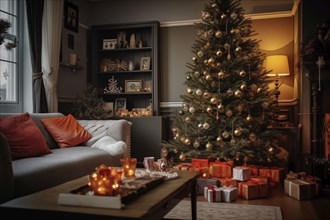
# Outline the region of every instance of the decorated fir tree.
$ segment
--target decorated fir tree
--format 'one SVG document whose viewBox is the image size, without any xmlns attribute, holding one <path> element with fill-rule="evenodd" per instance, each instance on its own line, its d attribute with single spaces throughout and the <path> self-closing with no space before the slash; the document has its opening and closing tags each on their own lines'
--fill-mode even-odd
<svg viewBox="0 0 330 220">
<path fill-rule="evenodd" d="M 275 142 L 277 132 L 268 129 L 272 119 L 273 92 L 267 88 L 270 81 L 266 79 L 266 70 L 261 66 L 265 56 L 259 49 L 259 41 L 253 38 L 257 35 L 252 29 L 251 20 L 245 17 L 239 0 L 211 0 L 202 11 L 202 22 L 195 25 L 198 31 L 196 40 L 192 47 L 192 62 L 187 64 L 188 71 L 186 77 L 187 94 L 181 95 L 183 102 L 182 109 L 171 117 L 173 139 L 163 142 L 162 155 L 176 162 L 192 158 L 204 158 L 219 159 L 225 161 L 234 160 L 238 165 L 246 162 L 252 164 L 276 164 L 279 160 L 280 149 Z"/>
</svg>

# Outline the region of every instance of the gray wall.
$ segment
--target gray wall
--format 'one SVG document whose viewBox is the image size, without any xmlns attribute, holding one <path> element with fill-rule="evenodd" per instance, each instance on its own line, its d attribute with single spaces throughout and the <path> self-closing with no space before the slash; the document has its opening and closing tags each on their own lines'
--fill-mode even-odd
<svg viewBox="0 0 330 220">
<path fill-rule="evenodd" d="M 84 47 L 83 40 L 86 39 L 83 35 L 91 25 L 158 20 L 162 24 L 169 22 L 187 20 L 195 20 L 201 18 L 201 11 L 209 0 L 93 0 L 77 1 L 73 1 L 79 8 L 79 17 L 81 25 L 78 34 L 73 33 L 78 42 L 82 42 L 78 46 Z M 161 24 L 159 42 L 159 64 L 160 94 L 160 102 L 181 102 L 180 95 L 186 92 L 186 88 L 183 84 L 185 80 L 186 64 L 191 61 L 192 54 L 191 50 L 195 37 L 194 25 L 182 26 L 162 26 Z M 79 53 L 78 56 L 82 58 L 86 56 L 86 60 L 81 59 L 82 69 L 78 72 L 74 73 L 63 67 L 59 76 L 59 96 L 62 100 L 67 99 L 71 99 L 82 94 L 83 87 L 86 83 L 87 72 L 85 66 L 89 57 L 83 54 L 88 52 L 82 48 L 77 48 Z M 251 14 L 261 12 L 266 12 L 286 10 L 291 10 L 292 6 L 285 3 L 286 1 L 279 1 L 271 0 L 266 3 L 262 1 L 250 0 L 243 0 L 242 5 L 247 14 Z M 67 37 L 67 30 L 64 29 L 63 36 L 63 46 L 66 47 Z M 63 49 L 63 56 L 66 60 L 70 50 Z M 259 6 L 255 6 L 257 2 Z M 76 78 L 81 76 L 81 79 Z M 287 96 L 292 98 L 292 95 Z"/>
</svg>

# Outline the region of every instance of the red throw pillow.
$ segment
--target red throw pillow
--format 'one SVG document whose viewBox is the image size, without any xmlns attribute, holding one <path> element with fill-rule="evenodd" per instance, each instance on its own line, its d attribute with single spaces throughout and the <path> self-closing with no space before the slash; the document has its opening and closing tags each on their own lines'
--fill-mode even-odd
<svg viewBox="0 0 330 220">
<path fill-rule="evenodd" d="M 69 147 L 75 146 L 84 142 L 90 139 L 92 136 L 89 132 L 85 130 L 71 114 L 68 115 L 63 117 L 49 118 L 45 118 L 41 119 L 41 121 L 45 127 L 46 129 L 57 143 L 58 144 L 60 148 Z"/>
<path fill-rule="evenodd" d="M 38 156 L 45 154 L 52 153 L 51 152 L 46 143 L 45 139 L 40 130 L 30 117 L 29 113 L 25 112 L 25 113 L 19 115 L 0 118 L 0 130 L 6 137 L 10 147 L 12 160 L 16 160 L 16 159 L 29 157 Z"/>
</svg>

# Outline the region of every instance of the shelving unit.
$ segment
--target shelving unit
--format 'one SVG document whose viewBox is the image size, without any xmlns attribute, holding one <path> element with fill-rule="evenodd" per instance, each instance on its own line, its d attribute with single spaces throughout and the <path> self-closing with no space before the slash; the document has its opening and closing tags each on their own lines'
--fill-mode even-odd
<svg viewBox="0 0 330 220">
<path fill-rule="evenodd" d="M 152 116 L 159 115 L 159 97 L 158 74 L 158 39 L 159 21 L 144 22 L 123 24 L 95 25 L 91 27 L 91 38 L 90 61 L 91 61 L 89 81 L 98 88 L 100 96 L 107 102 L 112 102 L 115 108 L 116 99 L 121 98 L 126 99 L 126 110 L 131 111 L 135 108 L 146 108 L 150 106 L 152 110 Z M 134 84 L 141 82 L 141 88 L 137 88 L 136 91 L 126 91 L 128 83 Z M 146 69 L 141 68 L 142 59 L 146 58 L 150 58 L 150 67 Z M 114 44 L 109 44 L 105 47 L 105 41 L 109 40 L 113 42 L 117 40 Z M 113 90 L 115 85 L 117 90 L 121 88 L 120 92 Z M 129 68 L 132 63 L 134 68 Z M 109 80 L 113 81 L 109 84 Z M 120 40 L 125 38 L 125 41 Z"/>
</svg>

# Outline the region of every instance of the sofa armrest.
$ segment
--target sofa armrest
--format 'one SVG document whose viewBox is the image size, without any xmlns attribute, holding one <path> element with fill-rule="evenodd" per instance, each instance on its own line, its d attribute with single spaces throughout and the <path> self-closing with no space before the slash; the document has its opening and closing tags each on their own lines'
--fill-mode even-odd
<svg viewBox="0 0 330 220">
<path fill-rule="evenodd" d="M 0 132 L 0 203 L 6 202 L 12 198 L 13 198 L 14 190 L 14 183 L 13 172 L 11 156 L 10 148 L 7 139 L 4 134 Z"/>
<path fill-rule="evenodd" d="M 106 134 L 111 137 L 119 141 L 123 141 L 126 143 L 127 147 L 127 151 L 125 155 L 123 156 L 130 156 L 131 148 L 131 131 L 132 123 L 124 119 L 121 119 L 117 120 L 78 120 L 78 121 L 85 129 L 86 127 L 88 131 L 90 131 L 93 136 L 93 137 L 100 134 L 100 133 L 104 132 L 104 129 L 98 127 L 103 126 L 105 126 L 109 129 L 106 129 Z"/>
</svg>

